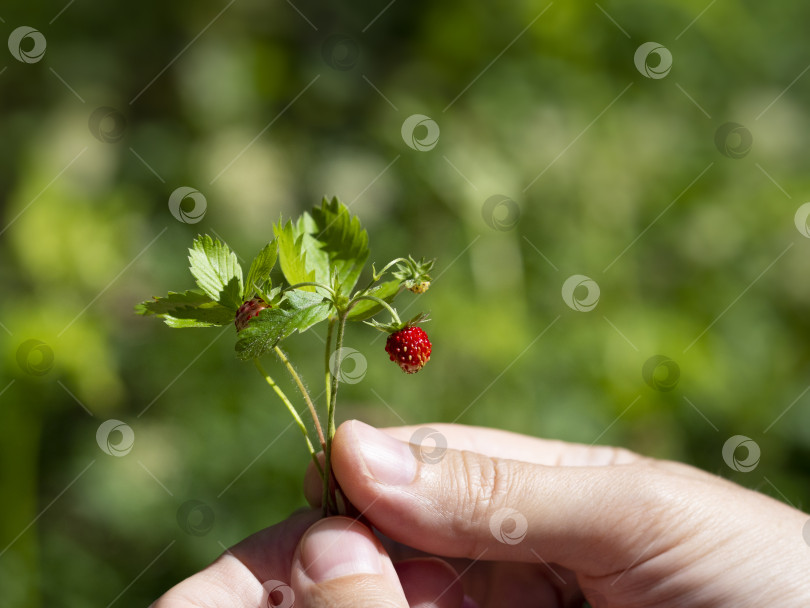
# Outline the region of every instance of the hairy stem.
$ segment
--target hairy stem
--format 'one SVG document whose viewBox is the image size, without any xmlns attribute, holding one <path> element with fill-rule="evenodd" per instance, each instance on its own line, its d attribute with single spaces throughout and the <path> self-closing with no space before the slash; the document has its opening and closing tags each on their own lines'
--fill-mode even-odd
<svg viewBox="0 0 810 608">
<path fill-rule="evenodd" d="M 307 405 L 320 441 L 322 449 L 326 447 L 324 435 L 317 413 L 310 396 L 300 376 L 282 350 L 277 345 L 274 349 L 278 357 L 286 367 L 296 383 Z"/>
<path fill-rule="evenodd" d="M 331 379 L 330 400 L 328 401 L 327 420 L 326 443 L 325 455 L 323 504 L 324 514 L 327 515 L 335 512 L 336 508 L 332 494 L 330 491 L 331 465 L 331 447 L 335 432 L 335 422 L 334 422 L 338 387 L 339 385 L 339 373 L 331 373 Z M 339 354 L 342 347 L 344 332 L 348 311 L 340 311 L 339 316 L 337 321 L 338 325 L 335 343 L 335 352 Z"/>
<path fill-rule="evenodd" d="M 323 475 L 324 473 L 319 461 L 305 425 L 284 392 L 275 382 L 270 375 L 266 372 L 257 358 L 252 359 L 256 367 L 259 372 L 285 405 L 301 431 L 305 439 L 308 450 L 318 471 Z"/>
<path fill-rule="evenodd" d="M 325 387 L 326 403 L 329 404 L 331 397 L 331 378 L 330 361 L 332 353 L 331 346 L 336 318 L 330 317 L 328 321 L 328 328 L 325 347 L 325 357 L 324 361 L 325 379 Z"/>
</svg>

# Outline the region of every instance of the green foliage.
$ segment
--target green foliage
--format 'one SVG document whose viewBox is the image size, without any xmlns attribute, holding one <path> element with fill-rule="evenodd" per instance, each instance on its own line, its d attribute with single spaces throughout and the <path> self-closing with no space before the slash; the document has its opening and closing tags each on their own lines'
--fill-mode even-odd
<svg viewBox="0 0 810 608">
<path fill-rule="evenodd" d="M 316 282 L 324 284 L 337 283 L 339 292 L 347 297 L 355 285 L 369 255 L 368 236 L 356 216 L 352 216 L 347 208 L 335 196 L 331 200 L 324 198 L 320 207 L 315 207 L 311 213 L 304 213 L 297 222 L 289 222 L 282 226 L 280 222 L 274 229 L 279 246 L 280 264 L 285 277 L 292 285 L 305 282 Z M 302 288 L 309 290 L 315 289 L 310 286 Z"/>
<path fill-rule="evenodd" d="M 314 208 L 312 212 L 314 223 L 313 237 L 327 257 L 329 266 L 336 273 L 341 294 L 348 296 L 356 284 L 365 263 L 369 255 L 367 231 L 362 228 L 359 218 L 352 216 L 347 208 L 334 197 L 330 201 L 324 198 L 320 207 Z"/>
<path fill-rule="evenodd" d="M 323 277 L 318 275 L 318 269 L 323 274 L 322 268 L 328 272 L 325 268 L 325 260 L 319 258 L 319 252 L 310 245 L 309 235 L 303 230 L 304 216 L 295 223 L 288 221 L 285 225 L 280 222 L 274 227 L 274 231 L 278 245 L 279 262 L 285 278 L 292 285 L 307 282 L 314 282 Z M 314 287 L 306 286 L 301 288 L 314 292 Z"/>
<path fill-rule="evenodd" d="M 190 269 L 200 289 L 204 292 L 214 301 L 234 311 L 241 305 L 243 289 L 242 280 L 242 271 L 235 254 L 223 243 L 205 235 L 197 237 L 189 251 L 188 259 L 190 264 Z"/>
<path fill-rule="evenodd" d="M 182 293 L 174 292 L 169 292 L 167 296 L 162 298 L 156 297 L 152 300 L 146 301 L 136 306 L 136 313 L 143 315 L 155 315 L 163 319 L 166 324 L 173 328 L 206 327 L 226 325 L 233 322 L 233 310 L 211 300 L 208 295 L 196 290 L 190 290 Z"/>
<path fill-rule="evenodd" d="M 280 306 L 265 309 L 240 332 L 236 344 L 236 353 L 239 358 L 245 360 L 260 357 L 272 349 L 282 340 L 295 332 L 303 332 L 313 325 L 326 319 L 333 305 L 321 296 L 301 290 L 292 290 L 287 293 Z"/>
<path fill-rule="evenodd" d="M 270 286 L 270 274 L 276 262 L 278 253 L 278 246 L 275 240 L 265 246 L 252 262 L 245 283 L 245 292 L 242 297 L 246 300 L 251 298 L 257 293 Z"/>
<path fill-rule="evenodd" d="M 234 313 L 242 304 L 259 293 L 269 307 L 263 310 L 240 331 L 236 344 L 236 353 L 241 360 L 263 356 L 284 339 L 297 332 L 301 333 L 333 314 L 341 315 L 347 309 L 346 321 L 366 320 L 383 311 L 405 286 L 411 286 L 415 279 L 426 280 L 433 262 L 399 258 L 400 262 L 391 274 L 396 279 L 376 284 L 386 272 L 374 273 L 369 287 L 351 294 L 369 256 L 368 234 L 359 221 L 337 197 L 325 199 L 310 213 L 304 213 L 297 221 L 279 222 L 274 226 L 275 239 L 264 247 L 251 263 L 244 290 L 242 284 L 242 272 L 235 255 L 225 244 L 207 235 L 197 237 L 189 251 L 190 270 L 200 289 L 183 292 L 169 292 L 169 296 L 144 302 L 136 306 L 137 314 L 158 316 L 172 328 L 207 327 L 229 324 L 234 321 Z M 271 272 L 278 258 L 286 284 L 269 290 Z M 396 260 L 389 263 L 385 269 L 395 266 Z"/>
<path fill-rule="evenodd" d="M 174 292 L 170 291 L 166 297 L 155 297 L 136 306 L 136 311 L 140 314 L 153 314 L 158 315 L 170 313 L 181 307 L 197 306 L 210 303 L 211 299 L 208 295 L 198 290 L 188 290 L 184 292 Z"/>
</svg>

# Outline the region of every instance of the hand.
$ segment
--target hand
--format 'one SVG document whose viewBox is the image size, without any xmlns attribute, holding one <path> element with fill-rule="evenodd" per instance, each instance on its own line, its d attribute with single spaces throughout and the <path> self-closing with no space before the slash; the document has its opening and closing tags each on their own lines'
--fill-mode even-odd
<svg viewBox="0 0 810 608">
<path fill-rule="evenodd" d="M 153 604 L 153 608 L 255 608 L 259 606 L 282 608 L 351 608 L 461 608 L 463 600 L 461 586 L 452 567 L 437 558 L 424 558 L 405 561 L 394 566 L 383 548 L 368 528 L 354 520 L 338 517 L 319 520 L 320 512 L 307 511 L 249 537 L 229 550 L 207 568 L 175 586 Z"/>
<path fill-rule="evenodd" d="M 371 523 L 390 539 L 429 554 L 467 559 L 455 562 L 465 591 L 483 608 L 510 606 L 580 606 L 583 594 L 594 608 L 622 606 L 662 608 L 680 606 L 810 606 L 810 551 L 801 534 L 809 516 L 763 495 L 683 464 L 645 458 L 621 449 L 583 446 L 531 438 L 506 432 L 454 425 L 432 425 L 452 447 L 444 452 L 406 443 L 418 427 L 392 428 L 383 433 L 355 420 L 340 426 L 333 443 L 332 461 L 343 492 Z M 316 505 L 321 498 L 313 470 L 308 473 L 307 496 Z"/>
</svg>

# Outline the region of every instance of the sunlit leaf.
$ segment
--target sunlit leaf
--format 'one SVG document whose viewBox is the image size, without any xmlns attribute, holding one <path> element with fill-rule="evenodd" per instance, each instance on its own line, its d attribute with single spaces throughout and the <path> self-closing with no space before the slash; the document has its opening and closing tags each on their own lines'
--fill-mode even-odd
<svg viewBox="0 0 810 608">
<path fill-rule="evenodd" d="M 263 248 L 251 264 L 245 283 L 245 291 L 243 295 L 244 300 L 250 299 L 264 288 L 266 283 L 269 289 L 269 280 L 270 274 L 276 262 L 278 253 L 278 245 L 275 240 Z"/>
<path fill-rule="evenodd" d="M 242 280 L 242 271 L 235 254 L 225 244 L 206 235 L 197 237 L 189 251 L 190 270 L 200 288 L 213 300 L 234 311 L 241 305 L 243 289 Z"/>
<path fill-rule="evenodd" d="M 305 235 L 302 226 L 302 218 L 296 223 L 289 221 L 284 225 L 280 222 L 274 226 L 274 231 L 278 245 L 278 254 L 281 270 L 289 284 L 293 285 L 304 282 L 312 282 L 316 280 L 316 272 L 307 266 L 307 248 L 304 242 Z M 305 287 L 309 291 L 314 291 L 313 287 Z"/>
<path fill-rule="evenodd" d="M 135 307 L 137 314 L 148 315 L 154 315 L 164 320 L 167 325 L 175 328 L 220 326 L 232 323 L 234 319 L 233 311 L 211 300 L 209 296 L 197 290 L 191 290 L 180 293 L 170 291 L 166 297 L 157 297 L 139 304 Z"/>
<path fill-rule="evenodd" d="M 320 207 L 314 208 L 311 216 L 314 222 L 313 236 L 320 245 L 321 250 L 327 254 L 329 262 L 336 273 L 343 293 L 347 294 L 354 288 L 369 254 L 368 235 L 357 217 L 352 215 L 344 204 L 339 201 L 336 196 L 329 200 L 323 199 Z"/>
</svg>

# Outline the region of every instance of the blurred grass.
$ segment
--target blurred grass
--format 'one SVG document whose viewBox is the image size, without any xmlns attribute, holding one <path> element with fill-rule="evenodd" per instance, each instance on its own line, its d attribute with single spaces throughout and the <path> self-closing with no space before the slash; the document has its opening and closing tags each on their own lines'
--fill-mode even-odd
<svg viewBox="0 0 810 608">
<path fill-rule="evenodd" d="M 239 539 L 302 506 L 300 480 L 308 458 L 299 436 L 254 371 L 232 357 L 232 332 L 173 330 L 132 314 L 134 302 L 192 284 L 184 253 L 196 232 L 216 232 L 247 259 L 271 236 L 271 225 L 337 193 L 369 227 L 374 262 L 408 253 L 438 258 L 438 279 L 419 305 L 431 309 L 434 356 L 418 377 L 405 376 L 386 360 L 381 340 L 369 328 L 353 328 L 346 341 L 369 361 L 364 381 L 342 387 L 340 418 L 359 417 L 376 425 L 457 421 L 588 443 L 620 444 L 653 456 L 681 459 L 802 507 L 810 501 L 810 410 L 807 406 L 810 242 L 794 227 L 793 216 L 808 191 L 805 27 L 810 11 L 803 3 L 600 3 L 627 36 L 594 4 L 536 2 L 499 6 L 411 3 L 380 5 L 295 3 L 313 27 L 285 3 L 147 2 L 121 9 L 95 1 L 63 5 L 2 7 L 0 29 L 6 38 L 20 24 L 38 28 L 47 37 L 48 51 L 40 63 L 22 64 L 3 51 L 0 61 L 0 290 L 0 493 L 0 585 L 9 606 L 145 604 Z M 199 225 L 180 224 L 167 211 L 169 193 L 186 184 L 205 193 L 209 209 Z M 406 116 L 428 114 L 442 128 L 437 148 L 421 153 L 405 147 L 399 130 Z M 131 453 L 120 459 L 102 453 L 95 441 L 97 427 L 110 417 L 128 423 L 137 437 Z M 599 305 L 588 314 L 571 310 L 561 299 L 561 284 L 574 273 L 590 276 L 601 287 Z M 722 461 L 722 445 L 732 435 L 750 436 L 761 447 L 762 459 L 751 473 L 735 473 Z M 633 53 L 651 39 L 673 52 L 673 69 L 663 80 L 646 79 L 634 68 Z M 317 393 L 321 382 L 321 340 L 311 332 L 285 346 Z M 714 144 L 717 128 L 733 120 L 752 132 L 754 146 L 742 159 L 726 158 Z M 513 230 L 495 231 L 482 218 L 483 202 L 496 193 L 512 198 L 521 211 Z M 656 354 L 671 357 L 681 373 L 673 391 L 656 391 L 642 379 L 643 363 Z M 89 131 L 88 119 L 100 106 L 112 106 L 126 118 L 124 138 L 104 144 Z M 54 353 L 54 367 L 41 376 L 27 374 L 16 359 L 21 343 L 41 339 Z M 176 514 L 187 500 L 202 500 L 215 516 L 212 529 L 201 537 L 185 532 Z M 323 45 L 333 33 L 349 35 L 361 52 L 350 70 L 333 69 Z M 157 564 L 115 599 L 159 553 Z"/>
</svg>

